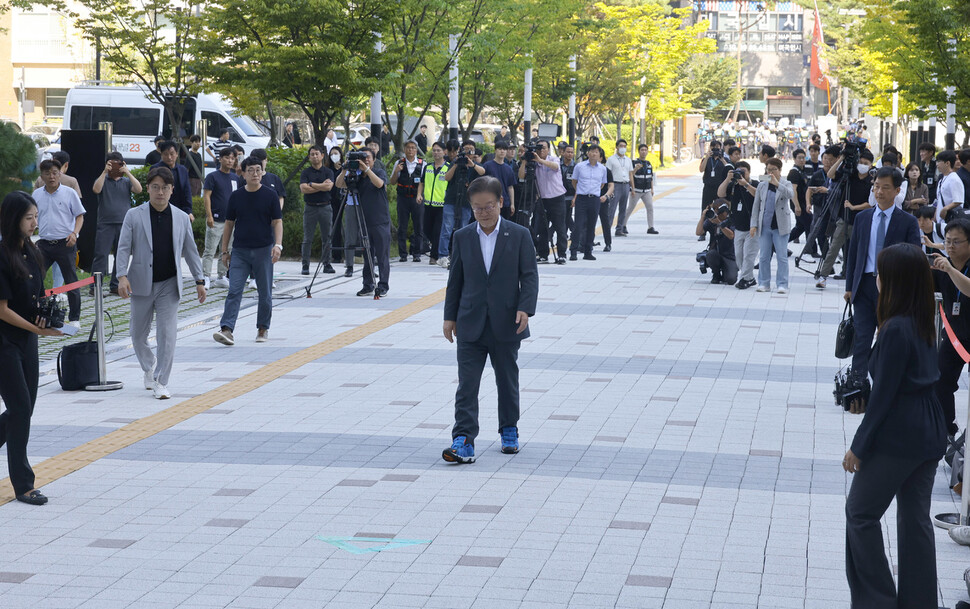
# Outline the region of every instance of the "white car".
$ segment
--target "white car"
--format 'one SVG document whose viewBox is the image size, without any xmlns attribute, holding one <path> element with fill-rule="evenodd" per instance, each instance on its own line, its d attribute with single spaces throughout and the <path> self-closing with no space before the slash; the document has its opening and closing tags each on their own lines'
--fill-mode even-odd
<svg viewBox="0 0 970 609">
<path fill-rule="evenodd" d="M 350 145 L 355 148 L 363 147 L 365 139 L 370 136 L 370 131 L 368 127 L 360 126 L 352 126 L 351 129 Z M 342 127 L 334 127 L 335 137 L 340 147 L 344 146 L 345 133 Z"/>
</svg>

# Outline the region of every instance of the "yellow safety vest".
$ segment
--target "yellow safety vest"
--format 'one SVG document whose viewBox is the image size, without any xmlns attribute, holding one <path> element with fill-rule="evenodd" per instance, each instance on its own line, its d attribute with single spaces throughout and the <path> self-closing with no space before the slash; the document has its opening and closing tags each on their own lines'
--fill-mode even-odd
<svg viewBox="0 0 970 609">
<path fill-rule="evenodd" d="M 445 176 L 449 168 L 449 163 L 444 162 L 442 166 L 436 170 L 432 162 L 425 165 L 424 174 L 422 178 L 424 203 L 430 206 L 441 207 L 444 205 L 445 195 L 448 183 Z"/>
</svg>

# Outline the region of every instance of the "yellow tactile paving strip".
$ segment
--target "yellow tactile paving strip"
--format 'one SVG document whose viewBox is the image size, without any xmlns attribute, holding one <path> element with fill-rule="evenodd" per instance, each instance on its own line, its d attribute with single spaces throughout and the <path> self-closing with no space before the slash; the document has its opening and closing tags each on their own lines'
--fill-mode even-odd
<svg viewBox="0 0 970 609">
<path fill-rule="evenodd" d="M 443 288 L 368 322 L 278 360 L 212 390 L 171 407 L 133 422 L 96 439 L 47 459 L 34 467 L 36 488 L 40 488 L 116 452 L 187 420 L 205 411 L 250 392 L 303 366 L 439 304 L 444 300 L 445 292 Z M 5 478 L 0 481 L 0 506 L 15 499 L 9 479 Z M 680 186 L 661 193 L 655 200 L 665 197 L 685 187 Z"/>
</svg>

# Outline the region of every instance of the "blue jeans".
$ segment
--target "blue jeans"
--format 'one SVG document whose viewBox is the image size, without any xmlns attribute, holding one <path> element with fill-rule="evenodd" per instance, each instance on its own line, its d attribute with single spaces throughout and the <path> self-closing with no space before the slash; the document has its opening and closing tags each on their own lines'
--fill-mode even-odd
<svg viewBox="0 0 970 609">
<path fill-rule="evenodd" d="M 460 224 L 456 227 L 455 224 L 455 205 L 443 205 L 441 229 L 438 248 L 438 257 L 441 258 L 449 256 L 450 250 L 450 242 L 453 231 L 466 225 L 471 221 L 471 208 L 461 208 Z"/>
<path fill-rule="evenodd" d="M 773 248 L 777 259 L 776 288 L 788 288 L 789 278 L 789 263 L 787 254 L 788 234 L 782 234 L 776 229 L 762 228 L 759 238 L 760 252 L 759 273 L 758 282 L 760 286 L 770 286 L 770 265 Z"/>
<path fill-rule="evenodd" d="M 256 325 L 258 329 L 269 329 L 272 315 L 272 276 L 273 272 L 272 255 L 272 246 L 260 248 L 245 248 L 236 246 L 232 251 L 228 274 L 230 285 L 220 325 L 233 332 L 239 310 L 242 294 L 251 273 L 256 279 L 258 297 L 258 308 Z"/>
</svg>

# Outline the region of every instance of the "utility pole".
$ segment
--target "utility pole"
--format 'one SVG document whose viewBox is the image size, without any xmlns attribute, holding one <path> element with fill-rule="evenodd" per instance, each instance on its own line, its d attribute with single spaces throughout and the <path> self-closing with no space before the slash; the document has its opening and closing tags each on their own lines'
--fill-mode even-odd
<svg viewBox="0 0 970 609">
<path fill-rule="evenodd" d="M 449 36 L 449 48 L 452 59 L 452 64 L 450 69 L 449 112 L 449 140 L 459 140 L 458 114 L 459 110 L 459 81 L 458 58 L 457 54 L 458 36 L 454 34 Z"/>
<path fill-rule="evenodd" d="M 947 100 L 946 107 L 946 133 L 945 146 L 946 150 L 955 150 L 955 105 L 954 100 L 955 92 L 955 88 L 953 85 L 946 87 L 946 96 Z M 949 52 L 951 56 L 955 56 L 956 52 L 956 40 L 951 38 L 948 42 L 949 44 Z"/>
<path fill-rule="evenodd" d="M 533 69 L 530 67 L 525 69 L 524 86 L 523 124 L 524 130 L 524 141 L 527 146 L 530 143 L 532 138 L 531 129 L 532 99 Z"/>
<path fill-rule="evenodd" d="M 382 95 L 380 91 L 377 91 L 372 94 L 370 105 L 370 128 L 371 136 L 377 138 L 379 142 L 383 142 L 382 133 L 381 107 L 382 103 Z M 379 56 L 384 51 L 381 39 L 379 32 L 377 35 L 376 51 Z M 398 117 L 399 121 L 403 120 L 403 117 Z M 382 151 L 383 154 L 383 145 L 381 145 Z"/>
<path fill-rule="evenodd" d="M 570 59 L 571 81 L 571 91 L 569 99 L 568 118 L 568 138 L 570 146 L 575 146 L 576 132 L 576 94 L 575 92 L 577 63 L 575 54 Z"/>
</svg>

